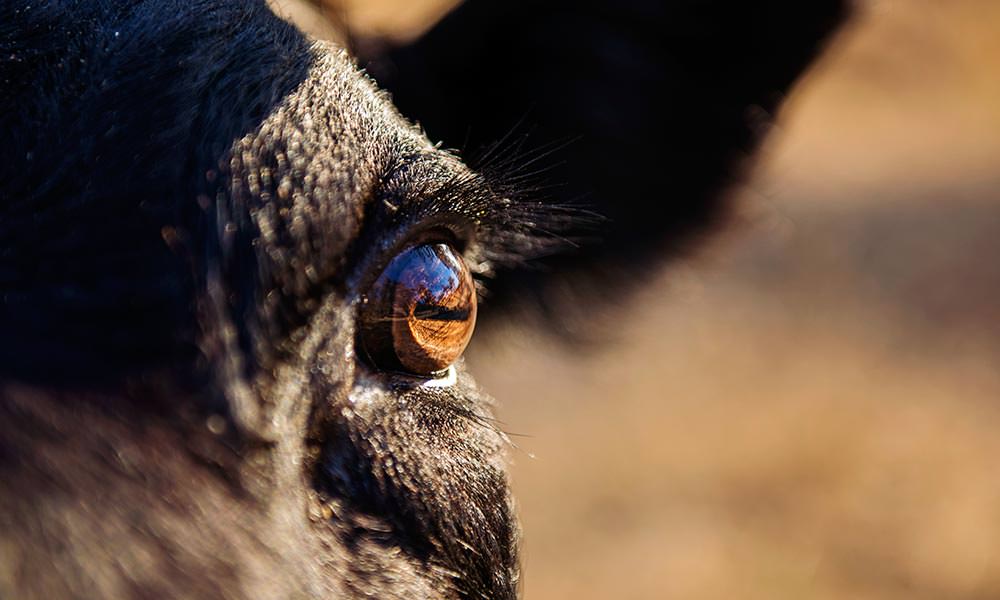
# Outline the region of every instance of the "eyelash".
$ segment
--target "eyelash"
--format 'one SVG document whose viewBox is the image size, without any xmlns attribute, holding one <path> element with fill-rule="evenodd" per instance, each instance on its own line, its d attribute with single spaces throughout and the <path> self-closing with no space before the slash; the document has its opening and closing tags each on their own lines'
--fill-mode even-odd
<svg viewBox="0 0 1000 600">
<path fill-rule="evenodd" d="M 365 228 L 356 247 L 363 249 L 367 255 L 358 257 L 357 268 L 348 288 L 360 293 L 367 289 L 391 260 L 408 247 L 424 242 L 445 242 L 454 246 L 469 265 L 479 294 L 488 291 L 491 281 L 499 272 L 574 246 L 574 230 L 584 231 L 600 220 L 580 206 L 557 205 L 543 200 L 544 188 L 533 181 L 538 174 L 525 172 L 533 163 L 553 149 L 541 149 L 535 152 L 522 152 L 518 142 L 505 148 L 495 148 L 484 156 L 480 171 L 463 170 L 449 173 L 442 177 L 427 176 L 443 172 L 444 168 L 427 168 L 422 155 L 402 156 L 381 180 L 378 192 L 366 208 Z"/>
</svg>

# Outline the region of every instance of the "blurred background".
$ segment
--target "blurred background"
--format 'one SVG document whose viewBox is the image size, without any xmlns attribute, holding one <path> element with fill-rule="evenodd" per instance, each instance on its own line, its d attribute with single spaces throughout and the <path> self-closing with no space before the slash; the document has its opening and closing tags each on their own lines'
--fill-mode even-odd
<svg viewBox="0 0 1000 600">
<path fill-rule="evenodd" d="M 873 0 L 861 3 L 857 15 L 790 97 L 748 183 L 736 192 L 737 216 L 697 256 L 674 263 L 604 323 L 605 342 L 581 352 L 526 328 L 502 331 L 477 341 L 468 359 L 481 384 L 500 400 L 499 417 L 515 442 L 513 477 L 524 529 L 524 591 L 527 599 L 654 598 L 1000 599 L 1000 64 L 1000 3 L 995 0 Z M 319 11 L 294 5 L 321 35 L 337 35 L 331 20 L 357 32 L 403 39 L 417 35 L 453 3 L 446 0 L 350 0 Z"/>
</svg>

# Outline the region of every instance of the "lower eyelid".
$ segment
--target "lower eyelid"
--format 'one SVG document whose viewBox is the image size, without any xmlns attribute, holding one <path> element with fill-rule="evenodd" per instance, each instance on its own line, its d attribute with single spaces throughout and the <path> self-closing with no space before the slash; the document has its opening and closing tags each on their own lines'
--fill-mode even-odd
<svg viewBox="0 0 1000 600">
<path fill-rule="evenodd" d="M 429 379 L 422 383 L 419 387 L 430 388 L 434 388 L 451 387 L 457 382 L 457 373 L 454 365 L 450 365 L 440 377 L 433 379 Z"/>
</svg>

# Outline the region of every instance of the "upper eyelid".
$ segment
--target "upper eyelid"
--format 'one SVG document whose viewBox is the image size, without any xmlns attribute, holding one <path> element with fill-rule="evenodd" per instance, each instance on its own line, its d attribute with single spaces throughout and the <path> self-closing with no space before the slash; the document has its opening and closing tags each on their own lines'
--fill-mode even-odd
<svg viewBox="0 0 1000 600">
<path fill-rule="evenodd" d="M 401 155 L 393 161 L 380 178 L 365 209 L 362 230 L 355 245 L 356 250 L 346 283 L 350 294 L 359 298 L 395 255 L 413 245 L 430 242 L 445 242 L 451 244 L 465 256 L 473 249 L 478 252 L 484 244 L 489 246 L 489 236 L 483 235 L 485 229 L 495 225 L 495 214 L 501 209 L 499 200 L 481 175 L 468 169 L 457 157 L 438 149 L 424 150 Z"/>
<path fill-rule="evenodd" d="M 393 258 L 407 249 L 417 245 L 429 243 L 445 243 L 453 245 L 461 254 L 476 243 L 476 225 L 459 213 L 450 213 L 397 210 L 391 218 L 377 212 L 377 208 L 366 222 L 357 244 L 361 250 L 354 261 L 347 280 L 348 293 L 352 296 L 360 297 L 381 273 Z M 381 203 L 383 199 L 377 199 L 376 203 Z"/>
<path fill-rule="evenodd" d="M 455 247 L 459 252 L 464 254 L 465 248 L 471 244 L 473 237 L 460 236 L 461 227 L 450 227 L 439 216 L 433 219 L 408 223 L 381 232 L 383 244 L 376 250 L 368 250 L 356 266 L 348 282 L 349 293 L 353 296 L 359 297 L 364 294 L 394 257 L 408 249 L 421 244 L 446 243 Z"/>
</svg>

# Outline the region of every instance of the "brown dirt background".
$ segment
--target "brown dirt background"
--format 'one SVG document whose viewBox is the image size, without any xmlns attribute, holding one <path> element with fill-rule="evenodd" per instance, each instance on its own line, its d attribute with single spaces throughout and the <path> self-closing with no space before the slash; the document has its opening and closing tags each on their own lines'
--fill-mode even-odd
<svg viewBox="0 0 1000 600">
<path fill-rule="evenodd" d="M 606 321 L 607 341 L 579 352 L 535 332 L 515 328 L 478 341 L 468 358 L 480 382 L 501 401 L 500 419 L 516 435 L 513 475 L 524 527 L 524 590 L 527 598 L 1000 599 L 1000 120 L 1000 3 L 993 0 L 876 0 L 863 3 L 856 18 L 791 96 L 750 182 L 737 193 L 738 217 L 695 258 L 674 264 Z M 405 36 L 431 22 L 447 1 L 357 0 L 341 4 L 347 22 L 360 31 Z"/>
</svg>

